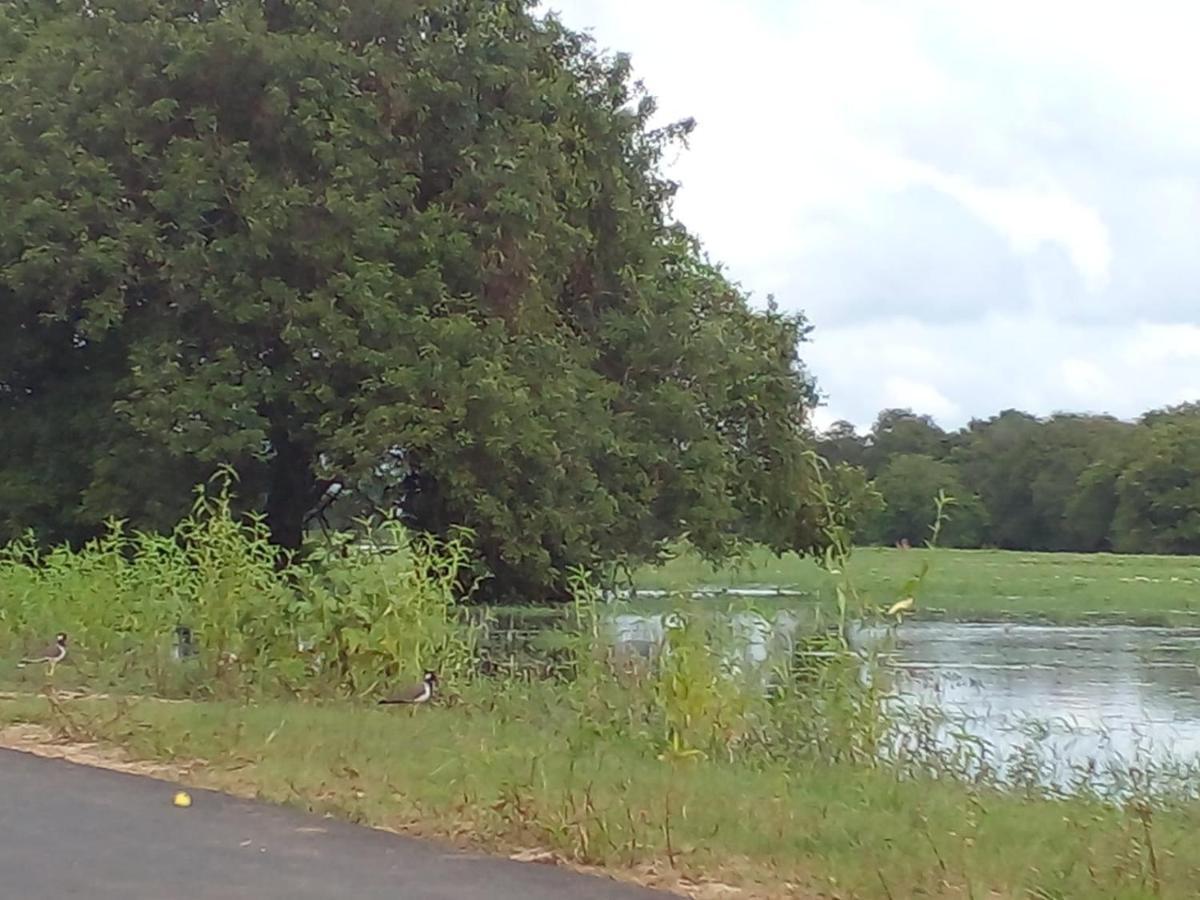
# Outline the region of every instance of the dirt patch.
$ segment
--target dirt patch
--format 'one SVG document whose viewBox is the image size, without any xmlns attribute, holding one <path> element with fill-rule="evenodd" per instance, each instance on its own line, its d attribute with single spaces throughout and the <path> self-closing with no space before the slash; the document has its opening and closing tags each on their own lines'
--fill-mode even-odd
<svg viewBox="0 0 1200 900">
<path fill-rule="evenodd" d="M 176 781 L 187 779 L 201 763 L 171 764 L 133 759 L 119 747 L 93 742 L 72 741 L 56 736 L 50 729 L 38 724 L 22 723 L 0 727 L 0 748 L 19 751 L 46 758 L 62 759 L 71 762 L 125 773 Z"/>
<path fill-rule="evenodd" d="M 579 864 L 552 850 L 540 849 L 528 849 L 508 854 L 509 859 L 522 862 L 557 865 L 585 874 L 619 880 L 697 900 L 778 900 L 782 897 L 798 897 L 794 893 L 775 890 L 759 892 L 728 884 L 712 879 L 692 879 L 673 871 L 669 867 L 650 864 L 633 868 L 611 869 Z"/>
</svg>

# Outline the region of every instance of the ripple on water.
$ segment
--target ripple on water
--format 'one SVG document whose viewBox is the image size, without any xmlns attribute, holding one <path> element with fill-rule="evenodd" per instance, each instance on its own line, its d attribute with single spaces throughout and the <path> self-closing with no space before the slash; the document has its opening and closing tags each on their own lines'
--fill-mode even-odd
<svg viewBox="0 0 1200 900">
<path fill-rule="evenodd" d="M 877 647 L 885 637 L 895 638 L 882 661 L 896 673 L 897 703 L 912 709 L 931 706 L 956 719 L 944 726 L 942 735 L 948 742 L 956 732 L 984 741 L 1000 756 L 1032 753 L 1041 761 L 1046 779 L 1062 781 L 1088 767 L 1168 766 L 1200 769 L 1200 628 L 1172 628 L 1126 624 L 1070 625 L 1003 623 L 926 622 L 907 620 L 897 629 L 866 627 L 851 632 L 851 643 L 861 649 Z M 791 632 L 799 619 L 786 616 L 741 622 L 747 660 L 764 658 L 768 641 Z M 624 612 L 613 619 L 618 640 L 661 638 L 661 616 Z"/>
</svg>

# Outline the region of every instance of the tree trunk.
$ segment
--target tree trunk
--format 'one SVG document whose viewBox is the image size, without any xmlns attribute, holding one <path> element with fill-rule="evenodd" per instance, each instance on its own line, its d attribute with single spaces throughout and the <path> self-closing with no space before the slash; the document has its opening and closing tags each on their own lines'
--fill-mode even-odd
<svg viewBox="0 0 1200 900">
<path fill-rule="evenodd" d="M 279 562 L 283 564 L 289 552 L 295 555 L 303 544 L 305 519 L 315 500 L 316 479 L 313 471 L 311 455 L 305 447 L 293 441 L 285 429 L 280 429 L 272 434 L 271 442 L 274 452 L 270 465 L 271 473 L 266 506 L 266 519 L 272 543 L 281 550 Z"/>
</svg>

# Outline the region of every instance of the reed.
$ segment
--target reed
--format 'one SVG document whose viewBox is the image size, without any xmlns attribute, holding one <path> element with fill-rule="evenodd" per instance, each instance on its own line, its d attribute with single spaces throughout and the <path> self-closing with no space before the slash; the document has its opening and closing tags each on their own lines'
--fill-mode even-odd
<svg viewBox="0 0 1200 900">
<path fill-rule="evenodd" d="M 50 682 L 29 670 L 0 672 L 18 692 L 0 703 L 0 722 L 41 722 L 62 737 L 119 744 L 137 759 L 189 761 L 194 782 L 370 823 L 506 851 L 534 847 L 642 880 L 717 879 L 754 896 L 913 897 L 1191 897 L 1200 878 L 1200 857 L 1190 850 L 1200 817 L 1195 771 L 1079 773 L 1068 790 L 1050 785 L 1036 753 L 999 760 L 978 741 L 942 739 L 951 726 L 937 710 L 899 709 L 875 658 L 847 646 L 844 627 L 911 591 L 922 609 L 940 570 L 911 566 L 882 592 L 860 586 L 857 557 L 836 533 L 821 572 L 833 601 L 825 626 L 768 647 L 762 660 L 748 658 L 742 620 L 714 613 L 685 592 L 661 598 L 664 628 L 647 655 L 628 654 L 611 639 L 612 607 L 582 572 L 574 583 L 575 602 L 540 639 L 509 655 L 483 655 L 496 614 L 463 615 L 457 591 L 468 559 L 467 536 L 444 542 L 418 540 L 394 525 L 372 532 L 377 552 L 356 552 L 347 544 L 280 568 L 260 522 L 233 515 L 227 482 L 199 491 L 192 515 L 168 536 L 128 533 L 118 522 L 88 547 L 42 552 L 28 539 L 0 549 L 0 648 L 10 660 L 23 639 L 66 629 L 77 640 Z M 439 669 L 445 691 L 438 704 L 407 715 L 373 706 L 373 697 L 428 666 Z M 117 693 L 119 697 L 68 696 L 71 686 Z M 187 653 L 176 642 L 180 624 L 195 638 Z"/>
</svg>

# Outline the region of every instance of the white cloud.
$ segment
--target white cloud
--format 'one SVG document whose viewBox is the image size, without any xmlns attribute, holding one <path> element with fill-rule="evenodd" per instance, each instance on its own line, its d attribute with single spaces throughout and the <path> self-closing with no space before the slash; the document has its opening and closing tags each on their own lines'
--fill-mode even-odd
<svg viewBox="0 0 1200 900">
<path fill-rule="evenodd" d="M 1076 358 L 1066 358 L 1059 365 L 1059 370 L 1064 387 L 1081 399 L 1100 396 L 1105 392 L 1111 390 L 1111 382 L 1103 370 L 1096 364 L 1090 361 Z"/>
<path fill-rule="evenodd" d="M 1123 349 L 1123 357 L 1128 365 L 1137 366 L 1152 364 L 1160 360 L 1171 360 L 1195 363 L 1200 360 L 1200 325 L 1167 325 L 1142 323 L 1138 326 L 1128 343 Z"/>
<path fill-rule="evenodd" d="M 869 422 L 878 409 L 905 395 L 918 410 L 955 421 L 1012 406 L 1043 414 L 1066 407 L 1134 415 L 1148 408 L 1189 399 L 1200 380 L 1200 255 L 1193 250 L 1200 225 L 1200 119 L 1194 113 L 1194 86 L 1200 78 L 1200 55 L 1194 52 L 1200 5 L 1154 0 L 1141 4 L 1071 0 L 1016 0 L 1008 4 L 966 4 L 951 0 L 748 0 L 737 4 L 712 0 L 556 0 L 567 24 L 592 29 L 600 45 L 632 52 L 636 71 L 659 100 L 663 120 L 695 115 L 699 129 L 672 171 L 683 183 L 676 211 L 749 291 L 807 311 L 817 330 L 804 354 L 829 398 L 828 414 Z"/>
<path fill-rule="evenodd" d="M 830 404 L 818 421 L 846 418 L 861 428 L 868 428 L 880 409 L 906 406 L 933 416 L 943 427 L 957 427 L 973 417 L 985 418 L 1011 407 L 1046 415 L 1057 411 L 1104 412 L 1131 419 L 1150 409 L 1200 399 L 1200 329 L 1179 331 L 1150 324 L 1063 323 L 1040 316 L 992 316 L 982 328 L 971 322 L 936 324 L 895 318 L 829 329 L 806 348 L 805 356 L 819 374 Z"/>
<path fill-rule="evenodd" d="M 1008 190 L 985 187 L 961 179 L 937 173 L 931 180 L 983 220 L 1004 234 L 1021 254 L 1031 254 L 1044 243 L 1057 244 L 1064 248 L 1091 290 L 1098 290 L 1107 283 L 1111 258 L 1107 228 L 1094 209 L 1056 188 L 1045 191 L 1029 188 Z"/>
<path fill-rule="evenodd" d="M 888 408 L 907 408 L 918 410 L 943 420 L 957 418 L 959 414 L 958 406 L 947 398 L 934 385 L 897 375 L 890 375 L 884 378 L 883 387 L 884 406 Z"/>
</svg>

